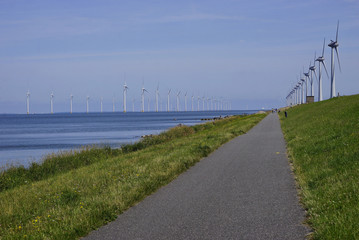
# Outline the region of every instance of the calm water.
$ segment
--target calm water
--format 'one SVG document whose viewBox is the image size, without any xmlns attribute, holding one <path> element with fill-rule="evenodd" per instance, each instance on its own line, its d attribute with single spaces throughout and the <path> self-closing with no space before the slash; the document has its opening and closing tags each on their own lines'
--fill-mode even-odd
<svg viewBox="0 0 359 240">
<path fill-rule="evenodd" d="M 192 125 L 200 123 L 202 118 L 211 118 L 220 116 L 233 115 L 257 112 L 248 110 L 246 111 L 219 111 L 189 112 L 162 112 L 156 113 L 152 112 L 144 113 L 79 113 L 69 114 L 65 113 L 61 114 L 36 114 L 30 115 L 0 114 L 0 167 L 4 167 L 8 164 L 22 165 L 26 166 L 33 161 L 40 161 L 44 155 L 62 150 L 75 149 L 85 145 L 102 144 L 107 144 L 113 147 L 119 147 L 125 143 L 130 143 L 139 140 L 142 135 L 153 134 L 157 134 L 169 128 L 179 124 Z"/>
</svg>

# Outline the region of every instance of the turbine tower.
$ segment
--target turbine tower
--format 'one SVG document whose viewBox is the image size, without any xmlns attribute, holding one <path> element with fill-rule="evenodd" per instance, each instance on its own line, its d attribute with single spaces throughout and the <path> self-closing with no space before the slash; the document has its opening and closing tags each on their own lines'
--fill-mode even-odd
<svg viewBox="0 0 359 240">
<path fill-rule="evenodd" d="M 185 96 L 185 110 L 187 113 L 187 91 L 184 96 Z"/>
<path fill-rule="evenodd" d="M 197 111 L 200 111 L 200 98 L 198 95 L 197 102 Z"/>
<path fill-rule="evenodd" d="M 331 49 L 331 87 L 330 98 L 336 97 L 335 80 L 335 71 L 334 54 L 334 49 L 336 52 L 336 54 L 339 66 L 340 71 L 341 71 L 341 67 L 339 58 L 338 47 L 339 45 L 338 40 L 338 36 L 339 22 L 338 20 L 337 26 L 336 39 L 335 41 L 331 40 L 331 41 L 328 45 Z"/>
<path fill-rule="evenodd" d="M 73 110 L 73 96 L 71 93 L 70 98 L 70 114 L 72 114 Z"/>
<path fill-rule="evenodd" d="M 192 94 L 191 101 L 191 111 L 194 111 L 194 97 Z"/>
<path fill-rule="evenodd" d="M 126 80 L 123 86 L 123 105 L 124 113 L 128 112 L 127 111 L 127 105 L 126 100 L 128 85 L 127 87 Z"/>
<path fill-rule="evenodd" d="M 144 96 L 145 92 L 149 92 L 144 88 L 144 84 L 142 85 L 141 94 L 141 99 L 142 103 L 141 101 L 142 107 L 141 112 L 144 112 L 145 107 L 144 104 L 145 106 L 145 101 Z"/>
<path fill-rule="evenodd" d="M 176 99 L 176 103 L 177 107 L 176 111 L 179 112 L 180 111 L 180 107 L 179 96 L 181 92 L 180 90 L 178 93 L 177 91 Z"/>
<path fill-rule="evenodd" d="M 202 97 L 202 106 L 203 104 L 202 109 L 204 112 L 205 110 L 205 97 Z"/>
<path fill-rule="evenodd" d="M 115 98 L 113 96 L 113 112 L 115 112 Z"/>
<path fill-rule="evenodd" d="M 89 98 L 91 97 L 87 96 L 86 99 L 86 113 L 89 113 Z"/>
<path fill-rule="evenodd" d="M 159 84 L 158 84 L 155 94 L 155 96 L 156 100 L 155 98 L 156 104 L 156 112 L 160 111 L 159 110 Z"/>
<path fill-rule="evenodd" d="M 30 112 L 30 94 L 29 89 L 26 94 L 27 100 L 27 114 L 31 113 Z"/>
<path fill-rule="evenodd" d="M 306 93 L 306 98 L 308 95 L 308 80 L 310 79 L 309 70 L 308 72 L 304 72 L 304 66 L 303 69 L 303 73 L 305 76 L 305 83 L 306 83 L 305 87 Z"/>
<path fill-rule="evenodd" d="M 321 66 L 322 64 L 324 68 L 328 77 L 329 77 L 328 74 L 325 64 L 324 59 L 325 61 L 324 55 L 325 41 L 325 37 L 324 40 L 323 46 L 322 55 L 318 57 L 315 61 L 318 61 L 319 65 L 319 72 L 318 89 L 318 101 L 322 101 L 323 100 L 322 91 L 322 73 Z"/>
<path fill-rule="evenodd" d="M 302 89 L 302 99 L 301 103 L 304 104 L 305 102 L 304 87 L 305 85 L 303 84 L 306 84 L 306 79 L 302 77 L 300 79 L 300 80 L 302 83 L 301 82 L 302 87 L 301 91 Z M 299 75 L 301 76 L 301 74 Z"/>
<path fill-rule="evenodd" d="M 53 92 L 51 92 L 50 97 L 50 113 L 53 114 L 53 100 L 54 96 Z"/>
<path fill-rule="evenodd" d="M 102 114 L 103 110 L 103 97 L 100 98 L 100 102 L 101 110 L 100 110 Z"/>
<path fill-rule="evenodd" d="M 167 105 L 167 112 L 171 111 L 170 110 L 170 96 L 171 90 L 170 88 L 168 92 Z"/>
<path fill-rule="evenodd" d="M 310 77 L 311 81 L 310 79 L 311 87 L 311 96 L 315 97 L 314 96 L 314 84 L 313 71 L 316 78 L 317 80 L 316 71 L 315 73 L 316 66 L 315 68 L 315 63 L 316 55 L 314 58 L 313 65 L 309 67 L 310 73 Z"/>
</svg>

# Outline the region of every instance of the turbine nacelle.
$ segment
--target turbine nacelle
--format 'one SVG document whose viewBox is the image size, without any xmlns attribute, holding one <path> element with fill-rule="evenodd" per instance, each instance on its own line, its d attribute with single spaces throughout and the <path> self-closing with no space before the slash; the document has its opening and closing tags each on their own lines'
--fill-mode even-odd
<svg viewBox="0 0 359 240">
<path fill-rule="evenodd" d="M 336 41 L 331 40 L 331 42 L 327 45 L 332 48 L 337 48 L 339 45 L 340 44 Z"/>
</svg>

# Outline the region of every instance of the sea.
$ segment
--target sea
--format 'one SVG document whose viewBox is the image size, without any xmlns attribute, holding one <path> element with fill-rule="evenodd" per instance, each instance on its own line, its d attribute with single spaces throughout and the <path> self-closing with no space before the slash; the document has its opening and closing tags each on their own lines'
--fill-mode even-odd
<svg viewBox="0 0 359 240">
<path fill-rule="evenodd" d="M 119 148 L 124 144 L 137 142 L 143 135 L 158 134 L 176 125 L 183 124 L 189 126 L 206 122 L 203 119 L 236 115 L 251 114 L 259 110 L 232 110 L 230 111 L 204 111 L 182 112 L 132 112 L 122 113 L 118 112 L 112 113 L 73 113 L 37 114 L 0 114 L 0 169 L 5 169 L 11 166 L 18 166 L 22 165 L 26 167 L 32 162 L 40 162 L 46 155 L 63 151 L 74 150 L 91 145 L 108 145 L 114 148 Z"/>
</svg>

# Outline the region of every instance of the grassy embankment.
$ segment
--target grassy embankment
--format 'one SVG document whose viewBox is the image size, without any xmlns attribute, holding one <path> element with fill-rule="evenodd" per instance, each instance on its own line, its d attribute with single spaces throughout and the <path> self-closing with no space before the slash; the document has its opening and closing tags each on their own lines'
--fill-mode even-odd
<svg viewBox="0 0 359 240">
<path fill-rule="evenodd" d="M 331 99 L 326 101 L 298 106 L 287 110 L 289 118 L 285 118 L 283 111 L 280 115 L 282 128 L 287 142 L 288 151 L 300 189 L 301 200 L 308 213 L 308 222 L 314 231 L 312 239 L 359 239 L 359 95 L 355 95 Z"/>
<path fill-rule="evenodd" d="M 34 164 L 28 169 L 20 168 L 14 168 L 0 174 L 0 239 L 74 239 L 85 235 L 94 229 L 103 225 L 107 222 L 115 219 L 117 215 L 174 179 L 184 171 L 224 143 L 237 136 L 246 132 L 261 120 L 266 114 L 259 114 L 242 117 L 233 117 L 190 127 L 183 126 L 174 128 L 157 136 L 146 138 L 136 144 L 124 146 L 121 150 L 114 150 L 109 148 L 99 149 L 88 149 L 81 153 L 67 154 L 61 156 L 49 158 L 42 165 Z"/>
</svg>

